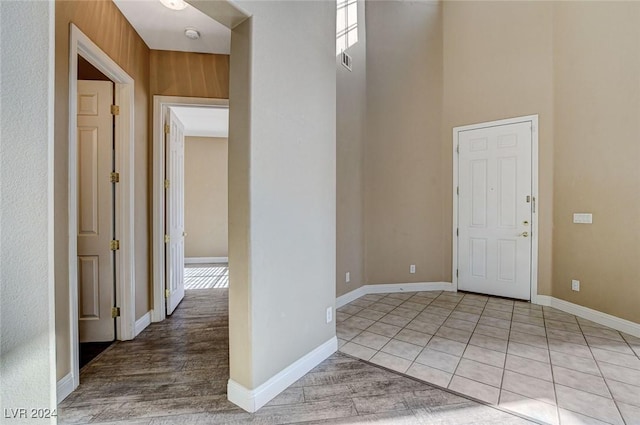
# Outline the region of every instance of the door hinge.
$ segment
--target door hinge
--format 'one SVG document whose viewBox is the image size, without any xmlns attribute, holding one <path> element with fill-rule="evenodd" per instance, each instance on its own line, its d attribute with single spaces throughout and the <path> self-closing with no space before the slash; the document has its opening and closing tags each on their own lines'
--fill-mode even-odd
<svg viewBox="0 0 640 425">
<path fill-rule="evenodd" d="M 457 186 L 456 189 L 456 194 L 459 195 L 459 186 Z"/>
<path fill-rule="evenodd" d="M 164 241 L 165 243 L 169 243 L 170 239 L 169 235 L 166 235 L 165 233 L 164 237 Z"/>
<path fill-rule="evenodd" d="M 120 307 L 112 307 L 111 312 L 111 317 L 113 318 L 120 317 Z"/>
<path fill-rule="evenodd" d="M 536 201 L 535 197 L 532 197 L 532 212 L 535 213 L 536 211 Z"/>
<path fill-rule="evenodd" d="M 110 110 L 111 114 L 114 115 L 119 115 L 120 111 L 120 109 L 118 105 L 111 105 Z"/>
<path fill-rule="evenodd" d="M 457 228 L 456 231 L 456 235 L 459 236 L 459 228 Z"/>
<path fill-rule="evenodd" d="M 165 179 L 164 182 L 164 188 L 167 189 L 170 187 L 170 181 L 167 179 Z"/>
<path fill-rule="evenodd" d="M 460 270 L 456 269 L 456 277 L 460 276 L 459 275 L 459 271 Z"/>
<path fill-rule="evenodd" d="M 113 183 L 117 183 L 120 181 L 120 177 L 118 172 L 111 172 L 110 175 L 110 182 Z"/>
<path fill-rule="evenodd" d="M 110 250 L 115 251 L 115 250 L 119 250 L 120 246 L 119 240 L 111 240 L 109 246 L 110 246 Z"/>
<path fill-rule="evenodd" d="M 170 296 L 170 291 L 169 289 L 165 289 L 165 298 L 169 298 Z"/>
<path fill-rule="evenodd" d="M 170 126 L 168 123 L 164 125 L 164 132 L 165 134 L 169 134 L 170 132 Z"/>
<path fill-rule="evenodd" d="M 457 145 L 456 148 L 456 153 L 460 154 L 459 153 L 459 145 Z"/>
</svg>

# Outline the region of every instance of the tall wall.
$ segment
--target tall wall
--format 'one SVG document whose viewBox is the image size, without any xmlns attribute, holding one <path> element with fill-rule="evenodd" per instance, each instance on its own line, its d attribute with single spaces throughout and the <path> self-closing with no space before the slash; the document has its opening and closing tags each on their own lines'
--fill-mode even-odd
<svg viewBox="0 0 640 425">
<path fill-rule="evenodd" d="M 224 138 L 202 137 L 185 137 L 185 230 L 187 234 L 185 241 L 185 257 L 228 257 L 228 140 Z"/>
<path fill-rule="evenodd" d="M 367 2 L 367 128 L 364 158 L 365 174 L 365 246 L 366 284 L 443 281 L 447 276 L 443 266 L 443 212 L 442 206 L 443 193 L 447 188 L 442 181 L 443 165 L 441 152 L 442 90 L 442 5 L 438 2 L 414 1 Z M 416 274 L 409 274 L 411 264 L 416 264 Z"/>
<path fill-rule="evenodd" d="M 0 205 L 0 339 L 0 408 L 6 423 L 54 423 L 54 420 L 31 419 L 5 419 L 11 417 L 10 409 L 29 408 L 56 409 L 54 328 L 53 223 L 53 113 L 53 24 L 54 8 L 52 2 L 0 2 Z"/>
<path fill-rule="evenodd" d="M 352 58 L 352 72 L 341 64 L 340 55 L 336 56 L 336 187 L 337 194 L 336 239 L 337 244 L 336 251 L 337 258 L 336 267 L 336 295 L 340 296 L 365 284 L 364 267 L 364 183 L 363 168 L 366 122 L 366 41 L 365 0 L 359 0 L 357 4 L 358 10 L 358 42 L 346 50 Z M 345 274 L 350 272 L 350 282 L 346 283 Z"/>
<path fill-rule="evenodd" d="M 450 2 L 443 3 L 444 33 L 443 39 L 444 59 L 444 95 L 443 99 L 442 170 L 440 181 L 445 191 L 442 200 L 442 249 L 444 253 L 443 272 L 444 279 L 451 282 L 452 222 L 452 128 L 457 126 L 539 113 L 539 197 L 538 201 L 539 241 L 538 293 L 550 295 L 551 291 L 553 208 L 553 169 L 554 129 L 553 100 L 553 2 L 476 2 L 472 1 Z"/>
<path fill-rule="evenodd" d="M 136 318 L 143 316 L 150 308 L 149 261 L 149 193 L 148 189 L 149 157 L 149 50 L 145 44 L 112 1 L 55 1 L 55 10 L 55 197 L 56 331 L 57 367 L 58 380 L 71 371 L 69 348 L 70 344 L 69 322 L 68 243 L 68 164 L 69 46 L 70 22 L 74 24 L 127 72 L 135 81 L 135 138 L 133 142 L 135 146 L 135 287 L 136 297 L 135 302 Z"/>
<path fill-rule="evenodd" d="M 230 379 L 248 389 L 254 389 L 311 351 L 335 337 L 335 322 L 325 323 L 326 308 L 335 305 L 336 229 L 336 80 L 335 57 L 335 3 L 320 1 L 298 2 L 243 2 L 239 4 L 253 16 L 232 31 L 231 96 L 229 148 L 230 217 Z M 215 6 L 201 1 L 203 12 Z"/>
<path fill-rule="evenodd" d="M 640 4 L 632 2 L 559 2 L 555 5 L 554 28 L 554 97 L 555 122 L 554 177 L 553 296 L 640 323 L 640 196 L 640 119 Z M 572 214 L 578 212 L 593 212 L 593 225 L 572 224 Z M 581 292 L 571 292 L 571 279 L 581 280 Z"/>
</svg>

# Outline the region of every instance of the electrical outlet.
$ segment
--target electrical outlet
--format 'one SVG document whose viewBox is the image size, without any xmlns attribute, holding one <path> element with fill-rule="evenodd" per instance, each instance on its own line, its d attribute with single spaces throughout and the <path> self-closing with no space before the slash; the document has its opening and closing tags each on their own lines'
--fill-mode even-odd
<svg viewBox="0 0 640 425">
<path fill-rule="evenodd" d="M 328 307 L 326 311 L 326 322 L 327 324 L 331 322 L 333 317 L 332 307 Z"/>
<path fill-rule="evenodd" d="M 578 280 L 572 280 L 572 290 L 575 291 L 580 291 L 580 281 Z"/>
<path fill-rule="evenodd" d="M 346 272 L 345 277 L 345 282 L 348 283 L 350 282 L 350 272 Z"/>
<path fill-rule="evenodd" d="M 413 274 L 416 272 L 416 266 L 412 264 L 411 266 L 410 264 L 410 273 Z"/>
</svg>

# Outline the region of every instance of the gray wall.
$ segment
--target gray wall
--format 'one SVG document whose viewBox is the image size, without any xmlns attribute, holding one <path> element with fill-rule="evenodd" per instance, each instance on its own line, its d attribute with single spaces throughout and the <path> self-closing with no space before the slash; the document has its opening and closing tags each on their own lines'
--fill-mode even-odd
<svg viewBox="0 0 640 425">
<path fill-rule="evenodd" d="M 53 143 L 53 2 L 6 2 L 0 3 L 0 138 L 0 238 L 0 409 L 19 408 L 56 408 L 55 389 L 53 267 L 52 149 Z M 39 419 L 29 420 L 9 420 L 13 423 L 54 423 Z"/>
</svg>

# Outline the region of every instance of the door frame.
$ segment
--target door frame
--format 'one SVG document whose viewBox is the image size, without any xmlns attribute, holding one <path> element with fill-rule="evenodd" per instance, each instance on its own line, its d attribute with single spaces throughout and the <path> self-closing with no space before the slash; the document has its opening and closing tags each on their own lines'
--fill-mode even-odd
<svg viewBox="0 0 640 425">
<path fill-rule="evenodd" d="M 121 174 L 115 201 L 116 233 L 120 242 L 120 248 L 116 253 L 116 287 L 115 302 L 120 308 L 120 317 L 116 318 L 116 335 L 118 340 L 129 340 L 134 338 L 135 320 L 134 211 L 134 80 L 124 70 L 73 24 L 70 24 L 69 73 L 69 155 L 68 159 L 69 197 L 68 201 L 69 265 L 70 338 L 71 368 L 74 390 L 79 384 L 78 282 L 77 239 L 78 208 L 77 129 L 77 58 L 79 54 L 114 82 L 114 93 L 116 102 L 120 107 L 120 114 L 115 117 L 115 126 L 114 130 L 116 170 Z"/>
<path fill-rule="evenodd" d="M 455 127 L 453 129 L 452 147 L 453 151 L 453 182 L 452 189 L 453 199 L 452 254 L 452 283 L 456 292 L 458 288 L 458 236 L 457 236 L 459 208 L 457 189 L 459 184 L 458 179 L 459 156 L 458 151 L 459 136 L 461 132 L 505 125 L 530 122 L 532 126 L 531 160 L 532 195 L 535 207 L 532 211 L 531 226 L 531 263 L 530 276 L 531 280 L 530 297 L 530 303 L 537 303 L 538 291 L 538 214 L 539 210 L 538 199 L 538 137 L 539 131 L 537 114 L 524 116 Z"/>
<path fill-rule="evenodd" d="M 164 120 L 169 108 L 181 106 L 194 107 L 229 108 L 229 99 L 168 96 L 154 95 L 153 100 L 153 226 L 152 242 L 153 258 L 153 299 L 152 322 L 158 322 L 166 319 L 165 288 L 165 244 L 164 240 L 165 228 L 165 190 L 164 186 L 165 172 L 165 153 Z"/>
</svg>

